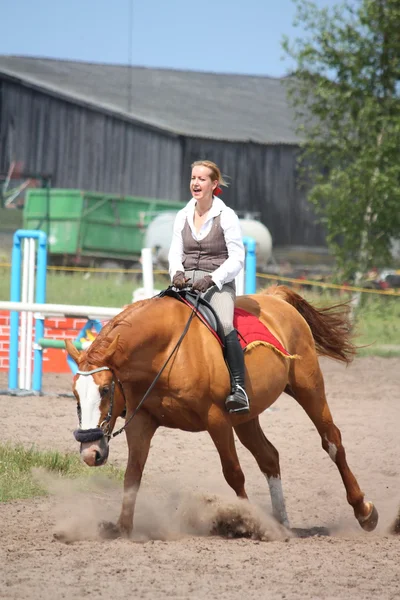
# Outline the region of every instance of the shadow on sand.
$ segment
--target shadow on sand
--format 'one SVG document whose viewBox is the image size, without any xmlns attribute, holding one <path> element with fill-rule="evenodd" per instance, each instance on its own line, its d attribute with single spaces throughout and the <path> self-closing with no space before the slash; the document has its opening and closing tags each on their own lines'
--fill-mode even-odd
<svg viewBox="0 0 400 600">
<path fill-rule="evenodd" d="M 291 528 L 291 531 L 295 537 L 300 538 L 320 537 L 325 536 L 330 536 L 331 534 L 330 530 L 325 527 L 314 526 L 309 528 Z"/>
</svg>

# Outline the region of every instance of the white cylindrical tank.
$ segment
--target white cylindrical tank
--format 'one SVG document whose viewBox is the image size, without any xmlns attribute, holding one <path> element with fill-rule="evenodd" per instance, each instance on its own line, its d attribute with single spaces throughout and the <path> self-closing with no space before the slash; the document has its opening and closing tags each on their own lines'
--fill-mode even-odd
<svg viewBox="0 0 400 600">
<path fill-rule="evenodd" d="M 271 259 L 272 253 L 272 238 L 270 233 L 266 226 L 256 220 L 248 219 L 240 219 L 240 223 L 243 235 L 254 239 L 256 243 L 256 251 L 257 269 L 265 268 L 268 263 Z"/>
<path fill-rule="evenodd" d="M 149 224 L 145 233 L 144 247 L 153 248 L 153 255 L 154 263 L 164 268 L 168 265 L 168 254 L 170 245 L 172 240 L 173 226 L 177 211 L 166 211 L 156 216 Z"/>
<path fill-rule="evenodd" d="M 168 211 L 160 214 L 152 220 L 146 230 L 144 242 L 144 247 L 153 249 L 154 262 L 164 268 L 168 265 L 168 253 L 172 238 L 173 226 L 177 211 Z M 240 223 L 243 236 L 251 237 L 255 240 L 256 244 L 257 268 L 263 269 L 270 261 L 272 254 L 272 238 L 270 233 L 266 226 L 256 220 L 248 219 L 240 219 Z"/>
</svg>

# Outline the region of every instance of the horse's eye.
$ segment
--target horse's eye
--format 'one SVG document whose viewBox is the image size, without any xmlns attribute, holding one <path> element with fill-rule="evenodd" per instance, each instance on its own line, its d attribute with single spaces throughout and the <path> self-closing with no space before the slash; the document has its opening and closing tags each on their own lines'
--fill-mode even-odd
<svg viewBox="0 0 400 600">
<path fill-rule="evenodd" d="M 105 386 L 100 389 L 100 393 L 102 397 L 106 396 L 109 392 L 109 387 L 107 386 Z"/>
</svg>

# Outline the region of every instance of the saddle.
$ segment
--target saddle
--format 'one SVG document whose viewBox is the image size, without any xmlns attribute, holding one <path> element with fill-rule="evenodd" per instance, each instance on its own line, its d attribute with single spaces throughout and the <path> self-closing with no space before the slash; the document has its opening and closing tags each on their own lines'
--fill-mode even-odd
<svg viewBox="0 0 400 600">
<path fill-rule="evenodd" d="M 187 289 L 179 290 L 169 287 L 158 294 L 158 297 L 162 297 L 169 296 L 183 302 L 196 312 L 196 316 L 204 323 L 217 339 L 224 350 L 225 348 L 225 334 L 220 319 L 213 308 L 208 301 L 198 294 Z"/>
<path fill-rule="evenodd" d="M 278 339 L 274 336 L 267 326 L 260 321 L 258 317 L 241 308 L 235 307 L 233 325 L 237 332 L 240 344 L 244 351 L 261 344 L 270 347 L 279 354 L 287 358 L 297 358 L 297 355 L 291 355 Z M 225 336 L 222 325 L 213 307 L 201 296 L 187 289 L 180 290 L 170 287 L 158 293 L 158 297 L 170 296 L 184 303 L 195 311 L 196 315 L 216 338 L 221 345 L 224 357 L 226 360 L 226 347 Z"/>
</svg>

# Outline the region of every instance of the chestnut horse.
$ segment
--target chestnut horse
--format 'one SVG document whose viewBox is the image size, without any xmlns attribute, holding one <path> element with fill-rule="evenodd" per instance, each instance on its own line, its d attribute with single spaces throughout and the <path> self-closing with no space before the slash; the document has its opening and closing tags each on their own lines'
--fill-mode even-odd
<svg viewBox="0 0 400 600">
<path fill-rule="evenodd" d="M 159 426 L 175 428 L 193 432 L 208 430 L 219 454 L 225 479 L 240 498 L 247 498 L 244 476 L 236 452 L 233 429 L 241 442 L 253 455 L 268 482 L 274 516 L 282 525 L 289 527 L 282 489 L 278 452 L 264 434 L 259 424 L 259 415 L 285 391 L 300 404 L 313 422 L 321 438 L 323 448 L 337 466 L 344 484 L 347 498 L 361 527 L 370 532 L 377 526 L 378 514 L 373 504 L 367 501 L 347 463 L 340 432 L 334 423 L 327 403 L 318 355 L 349 363 L 355 354 L 346 305 L 339 305 L 319 310 L 286 286 L 273 286 L 261 293 L 237 298 L 236 305 L 258 317 L 294 358 L 288 358 L 266 345 L 257 345 L 245 352 L 246 385 L 251 407 L 250 414 L 233 416 L 226 412 L 224 402 L 230 391 L 230 379 L 219 342 L 206 327 L 183 302 L 167 296 L 137 302 L 129 306 L 106 325 L 87 351 L 79 352 L 70 341 L 65 342 L 67 350 L 80 369 L 74 379 L 73 390 L 78 403 L 79 427 L 74 436 L 81 444 L 81 457 L 90 466 L 98 466 L 106 462 L 116 420 L 126 409 L 125 431 L 129 452 L 124 484 L 125 491 L 120 516 L 115 529 L 116 534 L 130 535 L 132 529 L 135 503 L 152 438 Z"/>
</svg>

